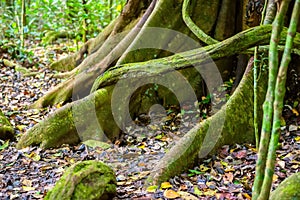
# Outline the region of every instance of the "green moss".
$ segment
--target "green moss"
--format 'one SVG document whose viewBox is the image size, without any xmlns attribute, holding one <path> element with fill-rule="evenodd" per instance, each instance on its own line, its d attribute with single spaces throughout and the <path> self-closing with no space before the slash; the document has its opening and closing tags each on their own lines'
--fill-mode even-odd
<svg viewBox="0 0 300 200">
<path fill-rule="evenodd" d="M 300 200 L 300 194 L 299 190 L 300 184 L 300 172 L 292 175 L 285 180 L 271 193 L 270 200 Z"/>
<path fill-rule="evenodd" d="M 249 124 L 249 122 L 253 117 L 253 90 L 252 85 L 253 75 L 251 70 L 242 80 L 235 92 L 224 106 L 213 116 L 200 124 L 190 131 L 168 152 L 154 169 L 150 175 L 147 181 L 150 184 L 156 184 L 167 180 L 171 177 L 178 174 L 191 167 L 198 161 L 208 154 L 211 154 L 221 147 L 226 144 L 231 144 L 249 142 L 254 142 L 254 131 L 253 124 Z M 267 79 L 263 77 L 267 74 L 262 75 L 259 89 L 260 91 L 258 98 L 261 106 L 264 99 Z M 260 112 L 260 117 L 263 115 Z M 240 112 L 242 110 L 245 112 Z"/>
<path fill-rule="evenodd" d="M 2 112 L 0 109 L 0 139 L 4 140 L 9 139 L 13 139 L 14 137 L 14 130 L 8 119 L 6 117 Z"/>
<path fill-rule="evenodd" d="M 99 161 L 84 161 L 75 164 L 68 169 L 66 171 L 59 181 L 58 181 L 53 189 L 46 194 L 45 200 L 54 200 L 58 199 L 65 200 L 75 199 L 82 200 L 102 200 L 111 199 L 115 196 L 116 192 L 116 179 L 113 170 L 103 163 Z"/>
</svg>

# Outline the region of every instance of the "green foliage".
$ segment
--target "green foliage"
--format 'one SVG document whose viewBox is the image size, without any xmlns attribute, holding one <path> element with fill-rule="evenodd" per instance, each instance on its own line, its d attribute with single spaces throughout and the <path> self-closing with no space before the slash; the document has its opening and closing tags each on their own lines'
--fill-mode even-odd
<svg viewBox="0 0 300 200">
<path fill-rule="evenodd" d="M 0 46 L 2 50 L 4 50 L 11 55 L 12 59 L 16 58 L 17 59 L 21 62 L 25 61 L 25 60 L 29 62 L 30 63 L 32 63 L 33 53 L 32 51 L 29 51 L 21 47 L 21 41 L 18 39 L 14 39 L 13 37 L 10 41 L 7 39 L 0 40 Z"/>
<path fill-rule="evenodd" d="M 82 38 L 84 30 L 87 34 L 87 38 L 95 37 L 104 28 L 119 14 L 125 4 L 125 0 L 117 0 L 109 1 L 99 0 L 101 1 L 93 0 L 68 0 L 64 1 L 56 0 L 34 0 L 30 1 L 26 1 L 26 25 L 24 28 L 26 38 L 32 41 L 40 41 L 46 32 L 51 31 L 61 32 L 62 31 L 71 32 L 79 42 Z M 17 43 L 20 39 L 21 27 L 20 21 L 21 5 L 21 0 L 11 1 L 14 5 L 8 5 L 6 0 L 0 0 L 0 40 L 8 39 L 15 44 L 20 45 Z"/>
<path fill-rule="evenodd" d="M 189 172 L 188 176 L 193 176 L 203 174 L 205 173 L 198 170 L 190 169 L 189 168 Z"/>
<path fill-rule="evenodd" d="M 9 145 L 9 140 L 5 141 L 0 140 L 0 151 L 8 147 Z"/>
</svg>

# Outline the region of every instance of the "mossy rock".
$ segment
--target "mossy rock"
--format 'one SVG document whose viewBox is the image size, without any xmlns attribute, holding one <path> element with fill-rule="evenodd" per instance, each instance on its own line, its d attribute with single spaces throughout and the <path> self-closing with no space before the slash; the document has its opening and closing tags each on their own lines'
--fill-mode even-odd
<svg viewBox="0 0 300 200">
<path fill-rule="evenodd" d="M 61 178 L 56 184 L 52 190 L 47 193 L 45 200 L 58 200 L 56 199 L 65 200 L 106 200 L 113 199 L 116 194 L 116 179 L 115 174 L 112 169 L 103 163 L 99 161 L 92 160 L 90 161 L 85 161 L 79 162 L 73 165 L 67 169 Z"/>
<path fill-rule="evenodd" d="M 8 119 L 6 117 L 2 112 L 0 109 L 0 139 L 2 140 L 13 139 L 14 137 L 14 130 Z"/>
<path fill-rule="evenodd" d="M 286 179 L 271 193 L 270 200 L 300 200 L 300 193 L 299 189 L 300 187 L 300 172 L 292 175 Z"/>
</svg>

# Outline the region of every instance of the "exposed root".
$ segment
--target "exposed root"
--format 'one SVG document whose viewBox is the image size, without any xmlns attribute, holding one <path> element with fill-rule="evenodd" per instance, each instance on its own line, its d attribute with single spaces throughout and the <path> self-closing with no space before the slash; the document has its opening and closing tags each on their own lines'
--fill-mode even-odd
<svg viewBox="0 0 300 200">
<path fill-rule="evenodd" d="M 64 144 L 76 144 L 84 140 L 92 139 L 104 141 L 108 139 L 113 140 L 119 137 L 120 130 L 113 120 L 113 118 L 110 105 L 112 89 L 110 86 L 105 89 L 102 89 L 83 99 L 68 104 L 64 106 L 26 132 L 20 139 L 17 145 L 17 148 L 22 148 L 31 145 L 39 145 L 43 148 L 58 147 Z M 108 133 L 105 136 L 104 133 Z"/>
<path fill-rule="evenodd" d="M 149 184 L 158 184 L 169 179 L 169 178 L 178 174 L 192 166 L 200 159 L 211 153 L 213 153 L 222 146 L 226 144 L 231 144 L 249 142 L 254 142 L 253 111 L 253 88 L 252 84 L 253 78 L 252 71 L 248 70 L 245 74 L 239 86 L 226 104 L 221 110 L 211 117 L 201 123 L 186 134 L 163 158 L 154 168 L 147 181 Z M 259 97 L 258 97 L 260 105 L 262 105 L 265 95 L 265 87 L 266 79 L 263 79 L 259 88 Z M 259 116 L 263 116 L 261 112 Z M 245 112 L 240 112 L 241 109 Z"/>
</svg>

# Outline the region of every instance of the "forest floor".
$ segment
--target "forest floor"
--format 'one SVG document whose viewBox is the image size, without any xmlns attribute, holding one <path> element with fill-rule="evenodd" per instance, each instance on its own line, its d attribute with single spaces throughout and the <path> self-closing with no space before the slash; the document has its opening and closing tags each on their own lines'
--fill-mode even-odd
<svg viewBox="0 0 300 200">
<path fill-rule="evenodd" d="M 59 148 L 43 150 L 38 147 L 30 147 L 19 150 L 15 148 L 16 141 L 0 141 L 0 199 L 42 199 L 61 176 L 67 167 L 78 161 L 87 160 L 101 160 L 113 168 L 116 173 L 118 186 L 116 199 L 191 199 L 251 199 L 251 188 L 253 183 L 256 158 L 256 150 L 252 144 L 238 144 L 231 146 L 225 146 L 215 154 L 204 159 L 198 166 L 172 178 L 158 187 L 153 185 L 145 188 L 144 182 L 153 167 L 184 133 L 196 124 L 196 120 L 186 118 L 181 120 L 180 108 L 170 107 L 166 118 L 158 123 L 147 123 L 147 119 L 139 118 L 135 121 L 146 126 L 150 134 L 145 134 L 145 128 L 131 130 L 124 137 L 121 143 L 110 144 L 110 148 L 104 148 L 88 143 L 81 143 L 75 146 L 65 145 Z M 44 94 L 50 88 L 62 81 L 53 77 L 57 72 L 45 68 L 49 63 L 50 58 L 57 59 L 66 55 L 67 49 L 63 48 L 66 44 L 48 46 L 46 51 L 42 46 L 32 49 L 34 53 L 32 64 L 27 61 L 18 63 L 37 73 L 31 76 L 24 76 L 13 67 L 7 67 L 0 61 L 0 82 L 1 86 L 0 101 L 0 108 L 9 119 L 15 129 L 17 135 L 16 140 L 31 127 L 62 105 L 58 105 L 42 109 L 28 109 L 28 106 Z M 277 152 L 277 157 L 273 188 L 290 175 L 299 171 L 300 161 L 300 120 L 299 111 L 289 106 L 285 106 L 285 124 L 282 128 L 282 135 L 280 139 L 280 146 Z M 2 51 L 0 59 L 8 59 L 14 62 L 9 53 Z M 183 127 L 178 131 L 179 121 Z"/>
</svg>

